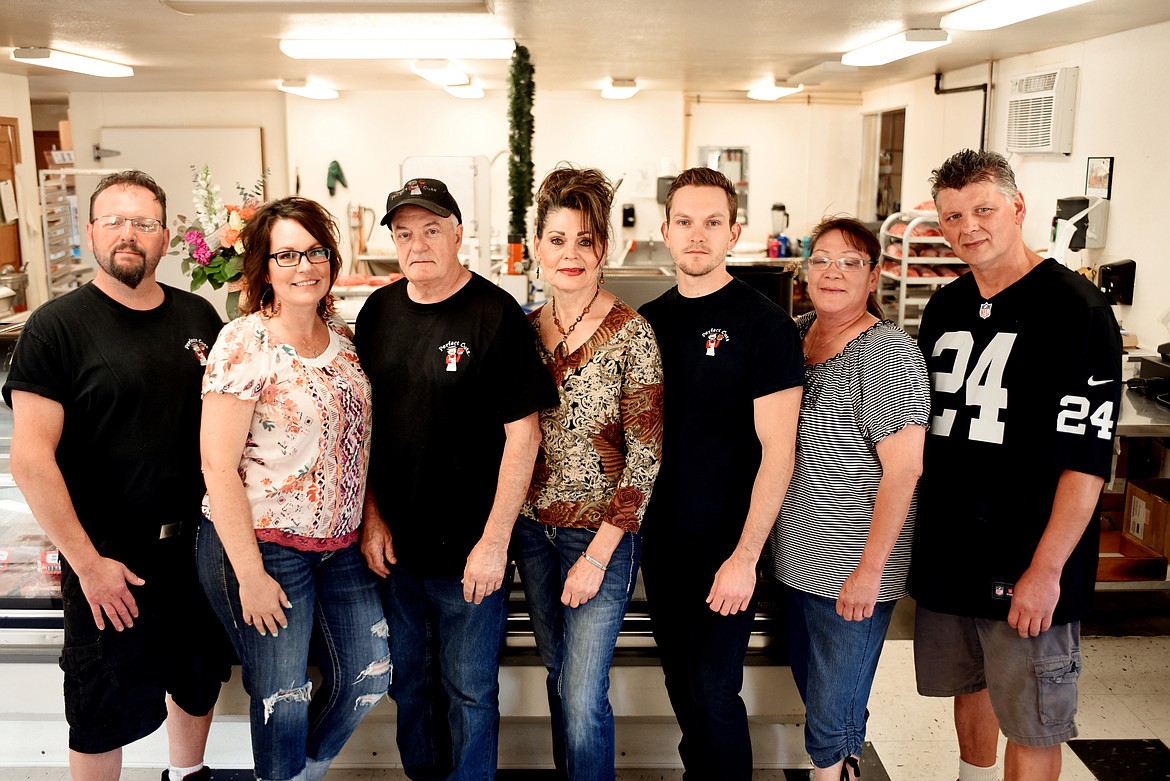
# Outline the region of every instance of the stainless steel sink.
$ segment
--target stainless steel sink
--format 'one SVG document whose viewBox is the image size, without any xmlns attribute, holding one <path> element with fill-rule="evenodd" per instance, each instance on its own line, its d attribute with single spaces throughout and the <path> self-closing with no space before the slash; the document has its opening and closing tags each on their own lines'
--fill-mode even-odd
<svg viewBox="0 0 1170 781">
<path fill-rule="evenodd" d="M 662 241 L 650 241 L 636 240 L 627 242 L 615 258 L 612 266 L 616 267 L 661 268 L 666 268 L 669 274 L 673 275 L 673 259 L 668 249 Z"/>
</svg>

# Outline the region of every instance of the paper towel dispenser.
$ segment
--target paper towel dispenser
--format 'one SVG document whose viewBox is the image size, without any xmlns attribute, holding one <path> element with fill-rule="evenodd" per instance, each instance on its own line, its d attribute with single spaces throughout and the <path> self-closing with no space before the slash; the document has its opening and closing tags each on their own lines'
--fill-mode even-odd
<svg viewBox="0 0 1170 781">
<path fill-rule="evenodd" d="M 1097 269 L 1097 282 L 1099 288 L 1111 304 L 1132 304 L 1136 271 L 1136 262 L 1130 259 L 1100 265 Z"/>
<path fill-rule="evenodd" d="M 1095 196 L 1072 196 L 1057 199 L 1056 214 L 1053 221 L 1055 239 L 1058 222 L 1074 221 L 1075 231 L 1067 248 L 1071 250 L 1080 250 L 1088 248 L 1101 248 L 1105 246 L 1109 201 Z"/>
</svg>

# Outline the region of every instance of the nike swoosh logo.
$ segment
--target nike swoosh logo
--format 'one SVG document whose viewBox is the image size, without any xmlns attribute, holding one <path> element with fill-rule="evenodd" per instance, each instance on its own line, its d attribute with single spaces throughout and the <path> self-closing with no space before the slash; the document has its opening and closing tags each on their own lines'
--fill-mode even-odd
<svg viewBox="0 0 1170 781">
<path fill-rule="evenodd" d="M 1110 379 L 1095 380 L 1092 376 L 1088 380 L 1088 385 L 1093 386 L 1097 386 L 1107 384 L 1113 381 L 1110 377 Z"/>
</svg>

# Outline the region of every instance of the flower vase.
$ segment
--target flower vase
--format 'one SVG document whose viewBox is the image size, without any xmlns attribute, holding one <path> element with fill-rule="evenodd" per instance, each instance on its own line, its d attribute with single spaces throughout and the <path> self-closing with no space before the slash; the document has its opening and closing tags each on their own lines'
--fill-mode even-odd
<svg viewBox="0 0 1170 781">
<path fill-rule="evenodd" d="M 240 316 L 240 311 L 241 295 L 245 287 L 243 279 L 230 282 L 226 285 L 227 290 L 226 311 L 229 321 L 236 319 Z"/>
</svg>

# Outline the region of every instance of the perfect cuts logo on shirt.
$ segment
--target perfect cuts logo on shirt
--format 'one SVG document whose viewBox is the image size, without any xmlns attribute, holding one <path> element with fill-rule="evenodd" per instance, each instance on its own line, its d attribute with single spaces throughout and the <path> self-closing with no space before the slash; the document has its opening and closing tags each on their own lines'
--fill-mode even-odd
<svg viewBox="0 0 1170 781">
<path fill-rule="evenodd" d="M 453 372 L 457 371 L 458 365 L 463 358 L 471 355 L 471 350 L 464 342 L 458 341 L 450 341 L 438 347 L 442 354 L 445 365 L 445 371 L 449 372 Z"/>
<path fill-rule="evenodd" d="M 730 342 L 730 338 L 726 330 L 717 328 L 713 328 L 703 332 L 702 336 L 705 341 L 706 356 L 714 356 L 717 348 L 726 342 Z"/>
<path fill-rule="evenodd" d="M 196 356 L 199 361 L 201 366 L 207 366 L 208 348 L 205 342 L 197 338 L 191 338 L 185 343 L 185 348 L 191 350 Z"/>
</svg>

